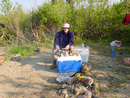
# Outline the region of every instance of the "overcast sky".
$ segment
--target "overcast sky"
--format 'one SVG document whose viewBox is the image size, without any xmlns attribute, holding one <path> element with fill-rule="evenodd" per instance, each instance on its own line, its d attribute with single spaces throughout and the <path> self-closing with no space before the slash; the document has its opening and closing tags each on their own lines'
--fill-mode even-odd
<svg viewBox="0 0 130 98">
<path fill-rule="evenodd" d="M 42 5 L 43 3 L 49 1 L 47 0 L 10 0 L 10 3 L 11 1 L 14 5 L 16 1 L 17 2 L 20 4 L 22 4 L 24 10 L 29 10 L 33 9 L 31 8 L 36 9 L 38 5 Z M 119 0 L 109 0 L 113 3 L 114 2 L 115 3 L 121 1 Z M 1 3 L 1 0 L 0 1 Z"/>
</svg>

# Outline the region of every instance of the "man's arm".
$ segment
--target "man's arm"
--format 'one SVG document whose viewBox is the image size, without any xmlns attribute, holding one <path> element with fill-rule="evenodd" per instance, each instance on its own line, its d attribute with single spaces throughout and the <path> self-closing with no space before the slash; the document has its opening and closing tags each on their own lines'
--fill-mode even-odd
<svg viewBox="0 0 130 98">
<path fill-rule="evenodd" d="M 71 31 L 69 35 L 69 40 L 68 45 L 71 46 L 73 45 L 73 33 Z"/>
<path fill-rule="evenodd" d="M 69 41 L 66 47 L 65 46 L 65 50 L 69 50 L 67 49 L 71 48 L 69 47 L 73 45 L 73 34 L 74 33 L 70 32 L 69 37 Z"/>
<path fill-rule="evenodd" d="M 55 38 L 54 44 L 54 48 L 59 49 L 59 33 L 56 33 Z"/>
</svg>

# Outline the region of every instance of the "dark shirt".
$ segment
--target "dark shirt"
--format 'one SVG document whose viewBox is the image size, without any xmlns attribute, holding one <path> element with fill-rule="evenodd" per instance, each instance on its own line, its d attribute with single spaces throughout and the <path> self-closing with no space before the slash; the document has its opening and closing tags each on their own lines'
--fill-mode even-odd
<svg viewBox="0 0 130 98">
<path fill-rule="evenodd" d="M 64 48 L 68 45 L 72 46 L 73 44 L 73 33 L 70 31 L 69 30 L 66 34 L 64 31 L 64 30 L 61 31 L 56 33 L 55 39 L 54 42 L 54 47 L 55 49 L 57 44 L 60 48 Z"/>
</svg>

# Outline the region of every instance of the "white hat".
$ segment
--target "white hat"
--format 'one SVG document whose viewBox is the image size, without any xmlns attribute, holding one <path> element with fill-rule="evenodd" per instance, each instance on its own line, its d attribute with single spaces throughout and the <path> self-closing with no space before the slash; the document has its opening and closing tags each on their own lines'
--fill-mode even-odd
<svg viewBox="0 0 130 98">
<path fill-rule="evenodd" d="M 66 23 L 65 23 L 62 28 L 70 28 L 70 24 Z"/>
</svg>

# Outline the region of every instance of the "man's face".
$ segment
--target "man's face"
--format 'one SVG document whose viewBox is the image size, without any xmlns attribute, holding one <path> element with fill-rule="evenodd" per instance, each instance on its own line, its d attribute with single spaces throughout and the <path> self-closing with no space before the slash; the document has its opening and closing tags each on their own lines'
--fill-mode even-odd
<svg viewBox="0 0 130 98">
<path fill-rule="evenodd" d="M 69 30 L 69 28 L 63 28 L 63 29 L 66 34 Z"/>
</svg>

